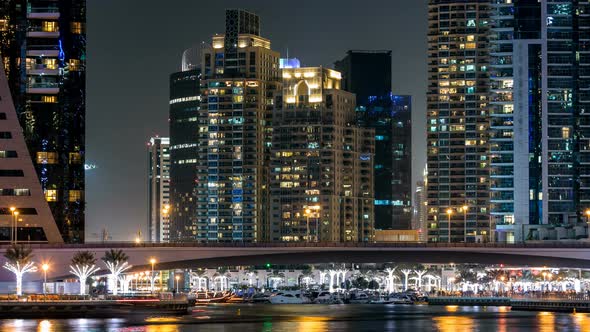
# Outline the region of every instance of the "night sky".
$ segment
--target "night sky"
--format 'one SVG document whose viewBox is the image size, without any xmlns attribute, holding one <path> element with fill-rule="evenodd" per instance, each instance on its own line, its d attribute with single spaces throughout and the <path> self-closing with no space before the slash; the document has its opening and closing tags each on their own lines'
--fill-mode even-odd
<svg viewBox="0 0 590 332">
<path fill-rule="evenodd" d="M 262 0 L 258 1 L 132 0 L 87 0 L 88 12 L 87 124 L 87 162 L 96 164 L 97 168 L 86 173 L 86 231 L 87 241 L 96 241 L 101 230 L 106 227 L 114 240 L 131 240 L 140 226 L 145 234 L 147 219 L 147 162 L 146 143 L 151 135 L 168 136 L 169 74 L 180 70 L 181 57 L 183 50 L 209 40 L 214 33 L 224 33 L 225 8 L 244 8 L 261 15 L 261 35 L 271 40 L 271 47 L 285 56 L 288 48 L 289 56 L 299 58 L 303 66 L 332 66 L 333 62 L 342 58 L 349 49 L 392 49 L 393 91 L 397 94 L 409 94 L 413 96 L 413 173 L 414 183 L 420 178 L 425 160 L 425 120 L 427 0 L 306 0 L 292 1 Z"/>
</svg>

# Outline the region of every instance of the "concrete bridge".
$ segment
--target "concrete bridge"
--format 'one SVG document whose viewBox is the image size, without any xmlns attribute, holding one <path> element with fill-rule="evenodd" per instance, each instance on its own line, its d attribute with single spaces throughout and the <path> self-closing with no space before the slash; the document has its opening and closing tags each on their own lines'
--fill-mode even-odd
<svg viewBox="0 0 590 332">
<path fill-rule="evenodd" d="M 48 263 L 52 266 L 48 277 L 68 275 L 70 259 L 78 251 L 92 251 L 99 260 L 98 265 L 104 267 L 100 259 L 110 248 L 121 249 L 129 256 L 129 263 L 135 267 L 130 271 L 144 271 L 150 269 L 149 261 L 152 257 L 157 260 L 156 269 L 160 270 L 223 266 L 228 265 L 263 265 L 267 263 L 274 265 L 323 263 L 378 263 L 391 262 L 448 264 L 453 263 L 471 263 L 586 268 L 590 268 L 590 242 L 571 242 L 508 244 L 452 244 L 418 243 L 300 243 L 246 244 L 236 243 L 210 244 L 188 243 L 91 243 L 80 245 L 31 244 L 36 263 Z M 0 248 L 0 257 L 4 253 L 6 245 Z M 4 270 L 0 278 L 5 280 Z M 5 274 L 10 280 L 11 274 Z"/>
</svg>

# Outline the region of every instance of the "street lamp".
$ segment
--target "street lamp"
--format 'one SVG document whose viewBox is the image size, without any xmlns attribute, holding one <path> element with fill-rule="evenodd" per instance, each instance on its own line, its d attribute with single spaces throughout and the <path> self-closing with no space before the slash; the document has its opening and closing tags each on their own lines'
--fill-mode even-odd
<svg viewBox="0 0 590 332">
<path fill-rule="evenodd" d="M 311 214 L 315 219 L 315 242 L 319 242 L 319 222 L 321 206 L 319 205 L 312 205 L 311 207 L 310 205 L 306 211 L 306 212 L 308 215 L 308 219 Z M 308 230 L 308 237 L 309 235 L 309 228 Z M 307 211 L 308 209 L 309 211 L 308 213 Z M 309 225 L 309 220 L 308 223 Z"/>
<path fill-rule="evenodd" d="M 43 293 L 45 296 L 46 292 L 46 288 L 47 276 L 47 272 L 49 268 L 49 265 L 47 263 L 43 263 L 42 265 L 42 269 L 44 273 Z"/>
<path fill-rule="evenodd" d="M 590 240 L 590 209 L 586 209 L 584 213 L 586 217 L 586 222 L 588 226 L 587 229 L 588 237 Z"/>
<path fill-rule="evenodd" d="M 14 243 L 17 244 L 18 240 L 18 219 L 19 211 L 15 211 L 13 212 L 14 220 Z"/>
<path fill-rule="evenodd" d="M 11 240 L 9 241 L 13 242 L 14 240 L 14 213 L 16 209 L 13 205 L 9 208 L 11 213 Z"/>
<path fill-rule="evenodd" d="M 309 219 L 311 214 L 311 210 L 310 208 L 306 208 L 304 212 L 306 213 L 304 213 L 306 217 L 306 242 L 309 242 L 310 233 L 309 224 Z"/>
<path fill-rule="evenodd" d="M 179 282 L 180 276 L 178 275 L 175 276 L 176 284 L 176 292 L 178 295 L 179 291 Z"/>
<path fill-rule="evenodd" d="M 446 212 L 448 216 L 448 243 L 451 243 L 451 216 L 453 212 L 451 208 L 448 208 L 446 211 Z"/>
<path fill-rule="evenodd" d="M 151 258 L 150 260 L 151 268 L 151 291 L 153 294 L 154 290 L 154 266 L 156 262 L 156 260 L 155 258 Z"/>
<path fill-rule="evenodd" d="M 462 210 L 464 214 L 464 243 L 466 243 L 467 231 L 467 226 L 466 221 L 467 223 L 466 214 L 467 212 L 469 207 L 467 205 L 463 205 L 465 206 L 462 206 Z"/>
</svg>

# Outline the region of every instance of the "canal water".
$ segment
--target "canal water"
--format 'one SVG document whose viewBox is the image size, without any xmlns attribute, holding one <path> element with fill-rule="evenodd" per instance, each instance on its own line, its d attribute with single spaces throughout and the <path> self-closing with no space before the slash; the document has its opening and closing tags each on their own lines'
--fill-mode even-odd
<svg viewBox="0 0 590 332">
<path fill-rule="evenodd" d="M 263 304 L 249 305 L 221 305 L 199 306 L 189 315 L 178 317 L 135 317 L 123 319 L 12 320 L 0 320 L 0 331 L 62 331 L 66 332 L 73 331 L 87 332 L 100 331 L 123 331 L 127 332 L 154 331 L 162 332 L 191 331 L 236 331 L 240 332 L 261 331 L 295 331 L 299 332 L 330 331 L 441 331 L 445 332 L 482 331 L 514 332 L 521 331 L 590 331 L 590 314 L 580 313 L 560 313 L 512 311 L 506 307 L 472 307 L 409 305 L 267 305 Z"/>
</svg>

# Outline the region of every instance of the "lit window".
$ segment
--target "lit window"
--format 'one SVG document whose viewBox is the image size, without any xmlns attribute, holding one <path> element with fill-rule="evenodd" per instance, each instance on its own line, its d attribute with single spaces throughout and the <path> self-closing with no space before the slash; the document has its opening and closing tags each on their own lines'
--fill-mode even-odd
<svg viewBox="0 0 590 332">
<path fill-rule="evenodd" d="M 568 127 L 562 127 L 562 137 L 563 139 L 567 139 L 570 138 L 570 128 Z"/>
<path fill-rule="evenodd" d="M 49 69 L 54 70 L 58 69 L 58 66 L 57 59 L 53 59 L 49 58 L 51 59 L 43 59 L 43 63 L 45 67 L 45 68 Z"/>
<path fill-rule="evenodd" d="M 82 163 L 82 158 L 80 153 L 78 152 L 71 152 L 73 153 L 69 153 L 69 164 L 78 164 Z"/>
<path fill-rule="evenodd" d="M 71 22 L 71 32 L 75 34 L 82 34 L 82 23 L 80 22 Z"/>
<path fill-rule="evenodd" d="M 42 31 L 45 32 L 57 32 L 58 30 L 58 26 L 57 22 L 53 21 L 43 21 L 42 24 Z"/>
<path fill-rule="evenodd" d="M 80 71 L 82 70 L 81 63 L 79 59 L 70 59 L 69 62 L 69 69 L 72 71 Z"/>
<path fill-rule="evenodd" d="M 41 99 L 42 102 L 45 103 L 57 103 L 57 96 L 42 96 Z"/>
<path fill-rule="evenodd" d="M 50 189 L 45 191 L 45 195 L 46 201 L 50 202 L 54 202 L 57 201 L 57 190 Z"/>
<path fill-rule="evenodd" d="M 58 162 L 58 156 L 56 152 L 37 152 L 36 158 L 36 162 L 39 164 L 57 164 Z"/>
<path fill-rule="evenodd" d="M 80 190 L 69 190 L 69 194 L 68 198 L 69 202 L 76 202 L 81 201 L 82 195 L 82 191 Z"/>
<path fill-rule="evenodd" d="M 8 25 L 8 20 L 6 19 L 1 19 L 0 22 L 0 31 L 8 31 L 9 23 Z"/>
</svg>

